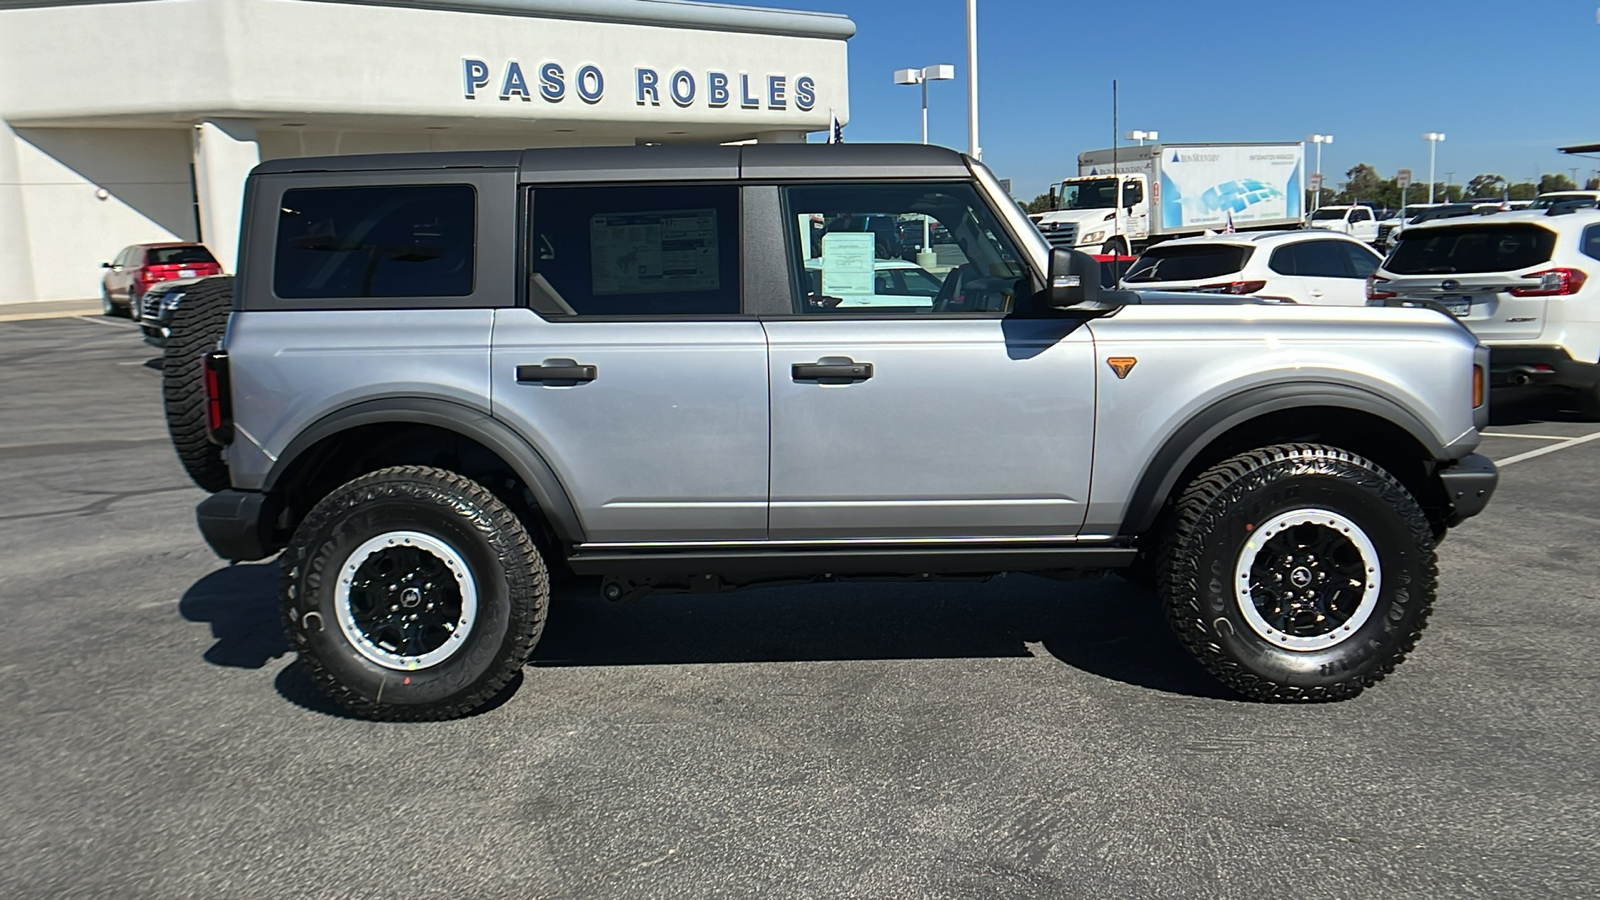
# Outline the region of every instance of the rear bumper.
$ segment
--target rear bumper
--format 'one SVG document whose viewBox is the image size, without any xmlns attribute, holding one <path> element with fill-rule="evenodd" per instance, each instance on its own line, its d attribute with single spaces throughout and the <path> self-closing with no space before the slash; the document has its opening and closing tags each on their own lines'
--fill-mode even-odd
<svg viewBox="0 0 1600 900">
<path fill-rule="evenodd" d="M 1588 390 L 1600 383 L 1600 365 L 1574 360 L 1562 347 L 1545 345 L 1490 345 L 1490 386 L 1497 388 L 1536 387 L 1553 387 Z"/>
<path fill-rule="evenodd" d="M 1498 472 L 1494 463 L 1488 458 L 1478 454 L 1471 454 L 1441 467 L 1438 472 L 1446 497 L 1452 508 L 1449 524 L 1453 525 L 1478 514 L 1486 507 L 1494 492 L 1498 482 Z"/>
<path fill-rule="evenodd" d="M 197 523 L 204 538 L 218 556 L 228 561 L 246 561 L 263 559 L 282 549 L 272 541 L 273 526 L 278 514 L 278 508 L 272 497 L 266 493 L 230 489 L 216 493 L 202 501 L 196 508 Z"/>
</svg>

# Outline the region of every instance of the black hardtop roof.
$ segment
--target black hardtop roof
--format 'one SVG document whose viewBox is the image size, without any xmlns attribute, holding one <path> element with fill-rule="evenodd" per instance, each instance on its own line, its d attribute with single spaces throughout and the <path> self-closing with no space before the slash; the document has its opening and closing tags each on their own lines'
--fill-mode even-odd
<svg viewBox="0 0 1600 900">
<path fill-rule="evenodd" d="M 729 146 L 710 144 L 672 144 L 639 146 L 542 148 L 521 150 L 449 151 L 287 158 L 266 161 L 255 167 L 255 174 L 460 169 L 518 169 L 523 183 L 623 181 L 882 177 L 931 178 L 966 177 L 969 173 L 966 156 L 949 148 L 916 144 L 771 144 Z"/>
</svg>

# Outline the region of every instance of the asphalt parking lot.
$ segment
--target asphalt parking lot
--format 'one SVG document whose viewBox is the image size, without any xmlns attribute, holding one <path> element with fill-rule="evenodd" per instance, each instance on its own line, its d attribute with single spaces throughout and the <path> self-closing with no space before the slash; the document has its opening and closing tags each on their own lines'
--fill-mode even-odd
<svg viewBox="0 0 1600 900">
<path fill-rule="evenodd" d="M 558 594 L 533 666 L 495 709 L 463 721 L 414 725 L 352 721 L 314 695 L 278 633 L 274 563 L 225 566 L 200 542 L 191 510 L 202 495 L 184 476 L 165 438 L 153 353 L 126 322 L 88 317 L 0 323 L 0 894 L 5 897 L 1018 897 L 1593 897 L 1600 864 L 1600 684 L 1592 659 L 1600 608 L 1600 426 L 1539 408 L 1505 408 L 1482 450 L 1506 464 L 1497 500 L 1441 546 L 1441 594 L 1422 644 L 1392 678 L 1350 703 L 1292 708 L 1241 702 L 1214 684 L 1172 640 L 1151 598 L 1116 579 L 1066 584 L 1015 576 L 983 584 L 822 586 L 703 596 L 653 596 L 619 609 L 581 591 Z"/>
</svg>

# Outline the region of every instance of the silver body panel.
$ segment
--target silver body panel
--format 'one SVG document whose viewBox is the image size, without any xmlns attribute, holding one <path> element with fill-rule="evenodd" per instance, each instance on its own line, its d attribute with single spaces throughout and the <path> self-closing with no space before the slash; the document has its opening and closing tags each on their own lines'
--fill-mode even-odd
<svg viewBox="0 0 1600 900">
<path fill-rule="evenodd" d="M 274 463 L 293 439 L 322 417 L 358 402 L 389 397 L 422 397 L 449 400 L 486 413 L 490 389 L 488 348 L 494 311 L 490 309 L 372 310 L 235 312 L 230 320 L 225 345 L 230 357 L 236 438 L 225 453 L 235 488 L 259 490 Z"/>
<path fill-rule="evenodd" d="M 1065 320 L 934 319 L 910 320 L 842 320 L 774 320 L 765 323 L 771 345 L 772 447 L 770 535 L 771 539 L 1033 535 L 1073 536 L 1079 532 L 1088 495 L 1094 425 L 1094 364 L 1088 330 Z M 824 384 L 793 379 L 791 365 L 840 356 L 874 365 L 871 379 L 848 384 Z"/>
<path fill-rule="evenodd" d="M 1223 398 L 1276 384 L 1340 385 L 1389 400 L 1424 424 L 1449 458 L 1468 454 L 1479 442 L 1471 405 L 1475 339 L 1464 330 L 1433 310 L 1292 306 L 1131 306 L 1091 323 L 1097 358 L 1132 357 L 1138 360 L 1125 379 L 1117 379 L 1102 361 L 1097 408 L 1094 484 L 1084 529 L 1114 533 L 1125 517 L 1134 488 L 1158 448 L 1186 422 Z"/>
<path fill-rule="evenodd" d="M 491 388 L 493 414 L 526 438 L 543 455 L 568 492 L 591 542 L 760 539 L 767 535 L 768 448 L 767 346 L 758 321 L 584 321 L 549 323 L 528 309 L 505 309 L 495 314 Z M 561 358 L 598 367 L 595 381 L 566 385 L 518 383 L 515 368 Z"/>
</svg>

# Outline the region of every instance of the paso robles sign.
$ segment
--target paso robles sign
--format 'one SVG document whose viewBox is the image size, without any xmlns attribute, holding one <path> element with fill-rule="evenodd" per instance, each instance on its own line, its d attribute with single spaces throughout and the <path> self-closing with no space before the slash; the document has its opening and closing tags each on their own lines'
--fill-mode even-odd
<svg viewBox="0 0 1600 900">
<path fill-rule="evenodd" d="M 810 75 L 709 71 L 692 71 L 686 67 L 669 70 L 642 66 L 633 68 L 626 83 L 635 105 L 690 107 L 812 111 L 818 98 L 815 79 Z M 497 69 L 481 59 L 462 59 L 463 93 L 468 101 L 492 96 L 504 102 L 514 99 L 531 102 L 536 98 L 549 103 L 564 103 L 572 94 L 587 105 L 601 102 L 609 86 L 605 71 L 590 63 L 571 70 L 557 61 L 546 61 L 526 70 L 517 60 L 509 60 Z"/>
</svg>

